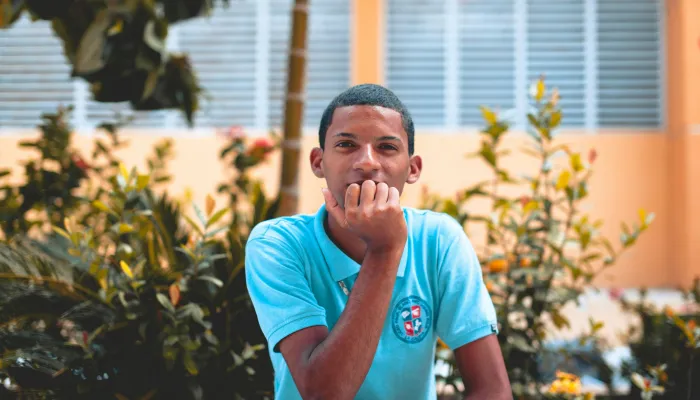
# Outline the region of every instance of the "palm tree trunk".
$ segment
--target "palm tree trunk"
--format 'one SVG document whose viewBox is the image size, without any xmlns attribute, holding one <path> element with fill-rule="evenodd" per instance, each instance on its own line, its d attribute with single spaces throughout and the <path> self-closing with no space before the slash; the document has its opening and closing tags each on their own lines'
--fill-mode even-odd
<svg viewBox="0 0 700 400">
<path fill-rule="evenodd" d="M 298 212 L 299 194 L 300 140 L 303 120 L 307 38 L 308 0 L 295 0 L 292 18 L 292 31 L 289 54 L 287 90 L 285 108 L 280 188 L 280 204 L 278 212 L 279 216 L 293 215 Z"/>
</svg>

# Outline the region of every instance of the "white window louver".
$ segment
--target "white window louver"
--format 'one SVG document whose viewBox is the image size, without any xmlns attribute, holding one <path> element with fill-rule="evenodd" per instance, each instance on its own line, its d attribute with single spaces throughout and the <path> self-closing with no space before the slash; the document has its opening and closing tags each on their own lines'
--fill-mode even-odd
<svg viewBox="0 0 700 400">
<path fill-rule="evenodd" d="M 485 105 L 498 110 L 518 127 L 524 127 L 528 102 L 527 93 L 529 84 L 540 76 L 545 76 L 548 87 L 558 87 L 564 112 L 563 128 L 663 128 L 664 89 L 663 84 L 663 0 L 387 0 L 385 82 L 406 103 L 413 115 L 418 130 L 464 127 L 477 129 L 483 126 L 479 106 Z"/>
<path fill-rule="evenodd" d="M 33 22 L 25 15 L 9 29 L 0 32 L 0 129 L 15 128 L 33 128 L 41 123 L 41 114 L 55 112 L 59 105 L 67 106 L 73 103 L 74 88 L 70 78 L 70 67 L 65 61 L 61 43 L 51 32 L 49 23 L 45 21 Z"/>
<path fill-rule="evenodd" d="M 168 50 L 188 53 L 205 93 L 195 117 L 195 128 L 221 128 L 233 125 L 262 129 L 279 128 L 284 117 L 284 100 L 293 0 L 234 0 L 228 7 L 218 6 L 210 15 L 183 22 L 171 28 L 168 39 Z M 78 104 L 80 109 L 74 122 L 80 128 L 90 128 L 102 122 L 113 120 L 115 113 L 134 117 L 130 127 L 143 128 L 186 128 L 184 117 L 177 111 L 134 112 L 126 103 L 99 103 L 92 101 L 86 83 L 70 77 L 70 68 L 63 55 L 60 41 L 55 37 L 47 22 L 39 21 L 32 23 L 25 17 L 9 29 L 0 32 L 0 129 L 32 128 L 38 125 L 40 112 L 53 112 L 59 104 Z M 325 107 L 332 98 L 350 85 L 350 3 L 345 0 L 319 0 L 311 2 L 308 24 L 307 57 L 304 126 L 316 128 Z"/>
</svg>

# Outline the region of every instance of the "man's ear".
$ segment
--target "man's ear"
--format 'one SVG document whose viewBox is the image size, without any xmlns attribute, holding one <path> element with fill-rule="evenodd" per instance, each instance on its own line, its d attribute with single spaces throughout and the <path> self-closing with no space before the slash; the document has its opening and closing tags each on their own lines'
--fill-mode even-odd
<svg viewBox="0 0 700 400">
<path fill-rule="evenodd" d="M 421 157 L 417 155 L 413 155 L 410 159 L 409 168 L 409 173 L 406 181 L 409 185 L 417 182 L 421 174 L 422 168 L 422 161 Z"/>
<path fill-rule="evenodd" d="M 318 178 L 324 178 L 325 176 L 323 170 L 322 164 L 323 156 L 323 151 L 320 147 L 316 147 L 311 150 L 310 156 L 310 162 L 311 168 L 314 174 Z"/>
</svg>

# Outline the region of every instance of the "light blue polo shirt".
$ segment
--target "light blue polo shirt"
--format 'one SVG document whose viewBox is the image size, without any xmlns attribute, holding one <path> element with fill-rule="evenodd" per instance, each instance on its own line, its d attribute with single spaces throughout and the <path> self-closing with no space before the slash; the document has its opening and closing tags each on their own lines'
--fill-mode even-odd
<svg viewBox="0 0 700 400">
<path fill-rule="evenodd" d="M 495 308 L 484 284 L 478 258 L 462 227 L 451 217 L 445 214 L 404 207 L 404 212 L 409 234 L 398 271 L 392 298 L 376 354 L 367 376 L 357 395 L 357 399 L 436 399 L 434 364 L 436 342 L 439 336 L 452 350 L 497 331 Z M 275 399 L 301 399 L 285 361 L 277 346 L 282 339 L 298 330 L 321 324 L 332 330 L 344 309 L 348 298 L 340 282 L 350 291 L 361 266 L 350 258 L 331 241 L 324 228 L 325 206 L 321 206 L 316 214 L 277 218 L 258 224 L 252 231 L 246 246 L 246 276 L 248 288 L 261 328 L 268 342 L 268 349 L 275 371 Z"/>
</svg>

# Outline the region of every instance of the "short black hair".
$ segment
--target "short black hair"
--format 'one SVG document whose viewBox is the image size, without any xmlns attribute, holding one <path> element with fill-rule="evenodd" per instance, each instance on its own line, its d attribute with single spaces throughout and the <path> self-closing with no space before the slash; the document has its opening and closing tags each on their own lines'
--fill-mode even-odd
<svg viewBox="0 0 700 400">
<path fill-rule="evenodd" d="M 360 84 L 347 89 L 335 97 L 326 108 L 322 116 L 319 129 L 319 144 L 322 149 L 324 148 L 327 131 L 331 123 L 335 109 L 347 106 L 363 105 L 376 106 L 394 110 L 401 114 L 403 128 L 407 134 L 409 155 L 413 155 L 414 151 L 414 126 L 412 118 L 408 110 L 401 100 L 390 90 L 380 85 L 374 84 Z"/>
</svg>

